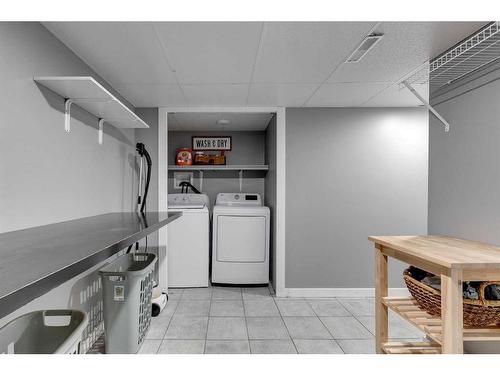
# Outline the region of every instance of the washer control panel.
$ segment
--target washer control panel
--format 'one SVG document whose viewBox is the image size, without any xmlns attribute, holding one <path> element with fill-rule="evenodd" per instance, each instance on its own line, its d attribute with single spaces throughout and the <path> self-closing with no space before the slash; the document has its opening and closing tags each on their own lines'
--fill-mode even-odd
<svg viewBox="0 0 500 375">
<path fill-rule="evenodd" d="M 234 205 L 255 206 L 262 206 L 261 198 L 259 194 L 247 193 L 218 193 L 216 201 L 216 205 Z"/>
</svg>

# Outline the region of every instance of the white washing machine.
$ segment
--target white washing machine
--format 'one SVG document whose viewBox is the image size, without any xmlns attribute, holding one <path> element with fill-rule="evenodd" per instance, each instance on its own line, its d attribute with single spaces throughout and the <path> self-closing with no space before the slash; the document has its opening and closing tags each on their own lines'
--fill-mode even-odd
<svg viewBox="0 0 500 375">
<path fill-rule="evenodd" d="M 269 280 L 269 260 L 270 214 L 269 208 L 262 205 L 260 194 L 236 193 L 219 193 L 213 210 L 212 251 L 212 274 L 211 278 L 213 283 L 236 284 L 267 284 Z"/>
<path fill-rule="evenodd" d="M 168 194 L 168 212 L 182 211 L 183 215 L 168 225 L 167 248 L 167 273 L 168 287 L 178 288 L 191 287 L 208 287 L 209 281 L 209 232 L 210 228 L 209 199 L 206 194 Z"/>
</svg>

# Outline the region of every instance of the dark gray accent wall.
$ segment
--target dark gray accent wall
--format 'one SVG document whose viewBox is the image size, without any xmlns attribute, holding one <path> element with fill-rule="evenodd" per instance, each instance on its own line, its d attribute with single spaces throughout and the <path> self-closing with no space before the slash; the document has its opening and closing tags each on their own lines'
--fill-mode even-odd
<svg viewBox="0 0 500 375">
<path fill-rule="evenodd" d="M 104 145 L 99 145 L 97 139 L 97 119 L 76 107 L 72 109 L 71 133 L 64 132 L 64 100 L 50 91 L 34 83 L 33 76 L 54 76 L 91 75 L 107 86 L 105 82 L 80 59 L 39 23 L 30 22 L 0 23 L 0 83 L 0 189 L 2 198 L 0 202 L 0 232 L 9 231 L 109 212 L 132 209 L 134 173 L 134 130 L 117 129 L 105 123 Z"/>
<path fill-rule="evenodd" d="M 203 135 L 232 136 L 233 150 L 226 152 L 226 162 L 228 165 L 253 164 L 264 164 L 265 160 L 266 135 L 264 131 L 256 132 L 206 132 L 172 131 L 168 133 L 168 151 L 169 165 L 175 164 L 175 159 L 177 150 L 184 147 L 191 148 L 191 137 L 194 135 Z M 214 204 L 217 194 L 223 192 L 239 192 L 239 184 L 238 171 L 205 171 L 203 178 L 203 192 L 209 195 L 211 205 Z M 265 199 L 265 172 L 244 172 L 243 187 L 242 192 L 261 194 L 262 198 Z M 168 189 L 169 193 L 179 193 L 182 191 L 173 188 L 173 172 L 169 172 L 169 184 Z M 199 172 L 194 172 L 194 183 L 195 187 L 199 188 Z"/>
<path fill-rule="evenodd" d="M 366 239 L 370 235 L 427 234 L 428 132 L 428 115 L 426 110 L 419 108 L 321 108 L 300 109 L 286 110 L 286 288 L 352 288 L 373 286 L 373 244 Z M 402 264 L 390 262 L 390 286 L 397 287 L 402 286 Z"/>
<path fill-rule="evenodd" d="M 439 112 L 450 124 L 449 134 L 444 132 L 442 124 L 434 117 L 430 117 L 429 220 L 429 234 L 445 235 L 500 245 L 500 145 L 500 128 L 499 124 L 500 114 L 500 65 L 496 65 L 480 72 L 440 92 L 432 98 L 432 103 Z M 465 346 L 465 350 L 472 353 L 500 353 L 500 345 L 495 342 L 468 342 Z"/>
<path fill-rule="evenodd" d="M 277 159 L 277 124 L 276 115 L 274 115 L 268 125 L 266 130 L 265 155 L 265 162 L 270 166 L 265 178 L 265 205 L 269 207 L 271 215 L 270 252 L 270 279 L 274 288 L 276 289 L 276 238 L 276 231 L 277 227 L 275 217 L 276 213 L 277 195 L 277 175 L 276 171 Z"/>
</svg>

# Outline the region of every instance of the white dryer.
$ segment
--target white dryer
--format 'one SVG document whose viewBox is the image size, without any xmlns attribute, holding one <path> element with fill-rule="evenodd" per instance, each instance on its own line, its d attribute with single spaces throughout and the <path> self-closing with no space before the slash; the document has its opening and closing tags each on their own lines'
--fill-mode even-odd
<svg viewBox="0 0 500 375">
<path fill-rule="evenodd" d="M 269 278 L 270 209 L 262 205 L 260 194 L 236 193 L 219 193 L 213 210 L 212 251 L 212 282 L 228 284 L 268 284 Z"/>
<path fill-rule="evenodd" d="M 191 287 L 208 287 L 209 281 L 209 246 L 210 242 L 209 237 L 210 224 L 209 205 L 209 197 L 205 194 L 168 194 L 168 212 L 182 211 L 183 215 L 168 225 L 167 248 L 167 273 L 168 287 L 178 288 Z"/>
</svg>

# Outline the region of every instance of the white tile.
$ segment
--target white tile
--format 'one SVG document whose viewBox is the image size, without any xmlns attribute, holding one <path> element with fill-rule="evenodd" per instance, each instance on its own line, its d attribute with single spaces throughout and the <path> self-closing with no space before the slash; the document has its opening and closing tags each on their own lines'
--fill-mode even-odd
<svg viewBox="0 0 500 375">
<path fill-rule="evenodd" d="M 155 25 L 166 48 L 167 55 L 181 83 L 245 83 L 250 81 L 252 71 L 260 39 L 262 24 L 255 22 L 157 22 Z"/>
<path fill-rule="evenodd" d="M 184 291 L 182 295 L 182 300 L 211 300 L 212 290 L 211 288 L 187 288 L 189 289 L 184 289 Z"/>
<path fill-rule="evenodd" d="M 208 316 L 210 309 L 210 301 L 186 300 L 181 300 L 178 304 L 177 308 L 175 312 L 175 316 L 183 315 L 186 316 Z"/>
<path fill-rule="evenodd" d="M 342 349 L 346 354 L 375 354 L 375 340 L 373 339 L 366 340 L 366 339 L 356 339 L 352 340 L 336 340 Z"/>
<path fill-rule="evenodd" d="M 182 288 L 169 288 L 168 291 L 168 301 L 178 300 L 181 299 L 184 289 Z"/>
<path fill-rule="evenodd" d="M 247 287 L 242 289 L 243 300 L 250 300 L 257 299 L 270 298 L 271 296 L 270 291 L 268 287 Z"/>
<path fill-rule="evenodd" d="M 244 300 L 244 304 L 245 314 L 248 317 L 273 317 L 271 316 L 279 317 L 280 314 L 276 305 L 272 298 L 262 298 L 264 299 L 252 300 Z"/>
<path fill-rule="evenodd" d="M 338 22 L 277 22 L 275 23 L 266 23 L 260 52 L 254 72 L 253 82 L 258 83 L 319 83 L 326 79 L 336 66 L 343 61 L 375 23 L 353 22 L 346 23 Z"/>
<path fill-rule="evenodd" d="M 144 340 L 137 354 L 156 354 L 162 342 L 162 340 L 151 340 L 147 339 L 145 340 Z"/>
<path fill-rule="evenodd" d="M 392 83 L 337 83 L 333 84 L 325 84 L 320 87 L 304 106 L 311 107 L 358 107 L 373 96 L 380 92 L 390 85 Z"/>
<path fill-rule="evenodd" d="M 285 339 L 283 340 L 250 340 L 250 346 L 252 354 L 298 354 L 293 343 L 291 339 Z"/>
<path fill-rule="evenodd" d="M 389 337 L 394 339 L 413 338 L 421 338 L 426 336 L 421 331 L 408 322 L 402 318 L 392 313 L 393 314 L 389 314 Z M 356 318 L 375 336 L 375 317 L 362 316 Z"/>
<path fill-rule="evenodd" d="M 178 316 L 174 316 L 171 321 L 164 338 L 167 339 L 205 339 L 207 330 L 208 322 L 208 317 L 200 317 Z"/>
<path fill-rule="evenodd" d="M 318 86 L 318 84 L 251 84 L 247 104 L 248 106 L 276 106 L 299 107 L 304 104 Z"/>
<path fill-rule="evenodd" d="M 292 339 L 332 339 L 332 337 L 321 321 L 316 317 L 283 317 L 285 324 Z"/>
<path fill-rule="evenodd" d="M 43 24 L 78 55 L 100 75 L 112 85 L 123 83 L 175 83 L 175 76 L 164 58 L 162 49 L 150 22 L 52 22 Z"/>
<path fill-rule="evenodd" d="M 242 299 L 242 295 L 241 288 L 223 287 L 214 287 L 213 290 L 212 299 L 215 300 L 240 300 Z"/>
<path fill-rule="evenodd" d="M 248 335 L 250 339 L 286 339 L 290 337 L 285 326 L 281 318 L 275 317 L 266 317 L 262 318 L 258 317 L 247 317 L 246 319 L 248 331 Z"/>
<path fill-rule="evenodd" d="M 177 307 L 179 301 L 174 299 L 175 300 L 171 300 L 170 297 L 166 305 L 162 311 L 161 312 L 159 316 L 160 317 L 166 316 L 170 316 L 174 314 Z"/>
<path fill-rule="evenodd" d="M 210 317 L 207 335 L 207 339 L 215 340 L 224 339 L 232 339 L 236 340 L 241 339 L 247 339 L 247 331 L 245 322 L 245 318 L 241 317 Z"/>
<path fill-rule="evenodd" d="M 313 340 L 293 339 L 294 342 L 299 354 L 343 354 L 342 350 L 335 340 Z"/>
<path fill-rule="evenodd" d="M 205 340 L 164 340 L 161 344 L 159 349 L 158 354 L 204 354 Z"/>
<path fill-rule="evenodd" d="M 245 316 L 243 305 L 243 300 L 213 300 L 211 304 L 210 313 L 211 316 L 220 316 L 237 317 L 241 317 Z"/>
<path fill-rule="evenodd" d="M 150 328 L 146 336 L 146 339 L 152 339 L 159 340 L 163 339 L 169 325 L 171 318 L 170 314 L 164 316 L 152 317 Z"/>
<path fill-rule="evenodd" d="M 188 105 L 193 106 L 245 106 L 248 90 L 248 84 L 208 84 L 204 85 L 196 84 L 191 84 L 187 85 L 181 85 L 181 87 L 187 97 Z"/>
<path fill-rule="evenodd" d="M 321 320 L 330 332 L 334 339 L 370 339 L 374 336 L 358 321 L 353 317 L 320 317 Z"/>
<path fill-rule="evenodd" d="M 129 84 L 118 84 L 113 87 L 135 107 L 150 107 L 173 106 L 184 106 L 188 104 L 180 88 L 177 84 L 138 84 L 133 83 Z"/>
<path fill-rule="evenodd" d="M 304 299 L 275 298 L 275 300 L 280 312 L 282 316 L 315 316 L 314 312 L 309 305 Z"/>
<path fill-rule="evenodd" d="M 205 348 L 205 354 L 250 354 L 250 349 L 248 340 L 207 340 Z"/>
<path fill-rule="evenodd" d="M 357 316 L 375 316 L 375 306 L 373 298 L 353 298 L 351 299 L 343 298 L 338 300 L 352 315 Z"/>
<path fill-rule="evenodd" d="M 314 311 L 318 316 L 349 316 L 351 315 L 337 300 L 333 299 L 308 299 L 306 300 Z"/>
</svg>

